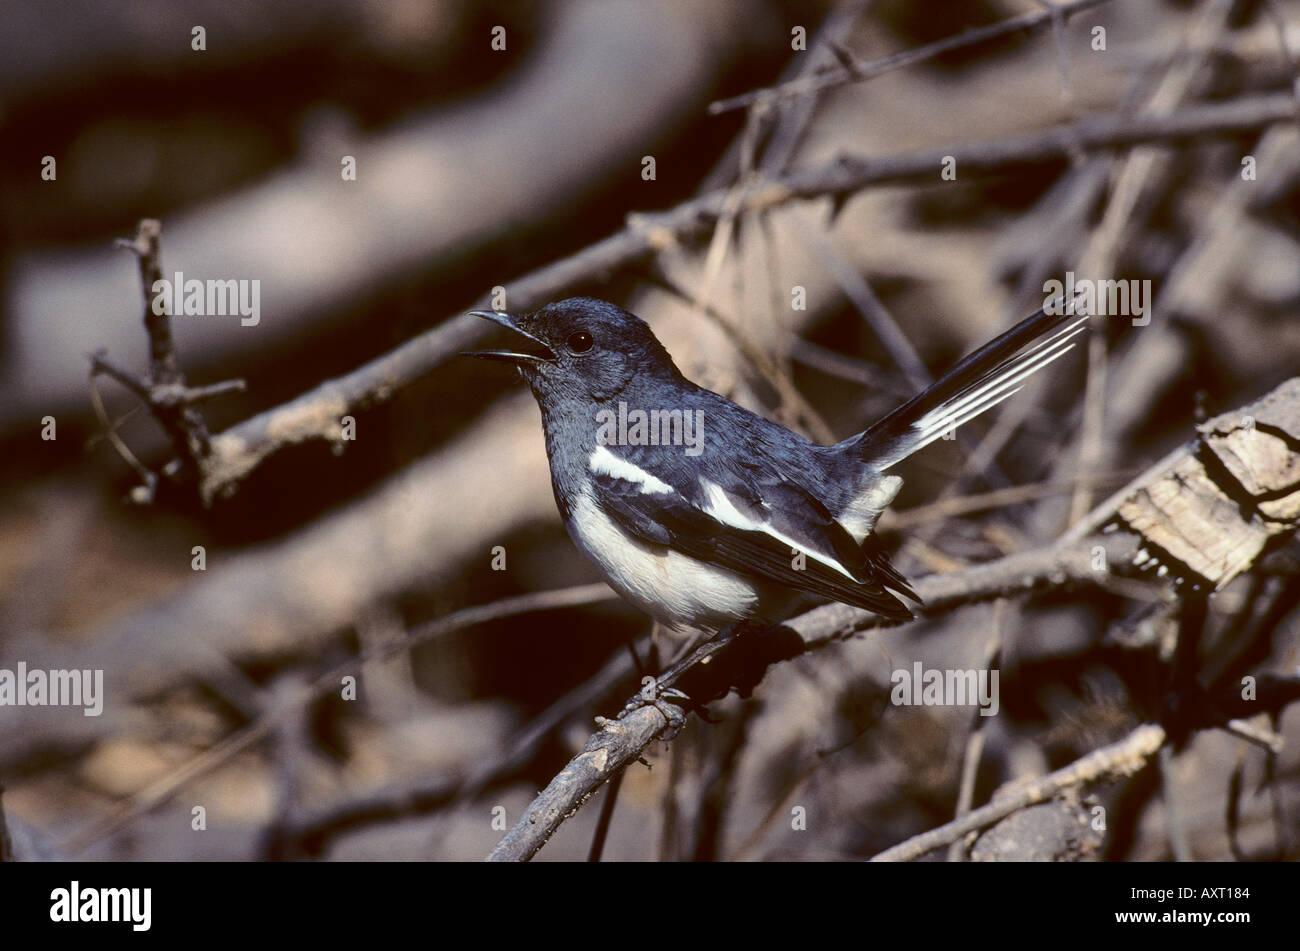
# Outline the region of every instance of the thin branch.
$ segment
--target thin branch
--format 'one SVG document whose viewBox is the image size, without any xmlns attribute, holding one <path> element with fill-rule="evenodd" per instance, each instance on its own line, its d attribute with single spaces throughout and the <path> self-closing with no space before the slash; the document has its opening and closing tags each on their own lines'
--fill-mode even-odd
<svg viewBox="0 0 1300 951">
<path fill-rule="evenodd" d="M 243 380 L 232 380 L 197 388 L 188 387 L 177 356 L 164 294 L 161 306 L 155 306 L 155 285 L 162 280 L 160 253 L 161 223 L 155 219 L 141 219 L 134 239 L 119 239 L 114 246 L 134 252 L 138 259 L 143 299 L 143 321 L 149 343 L 149 376 L 141 378 L 116 365 L 101 351 L 91 355 L 91 378 L 101 373 L 115 379 L 143 401 L 171 441 L 177 460 L 163 468 L 162 473 L 189 482 L 198 482 L 203 470 L 202 460 L 209 452 L 209 434 L 206 423 L 195 404 L 245 388 Z M 139 501 L 151 501 L 158 483 L 156 474 L 142 476 L 143 486 L 132 495 Z M 129 463 L 134 457 L 117 437 L 112 443 Z M 102 416 L 102 403 L 97 392 L 92 392 L 92 398 Z"/>
<path fill-rule="evenodd" d="M 813 438 L 823 443 L 834 443 L 834 436 L 828 425 L 797 388 L 788 374 L 776 363 L 738 320 L 711 304 L 706 303 L 683 286 L 670 273 L 664 272 L 659 275 L 666 290 L 695 307 L 724 331 L 741 353 L 776 392 L 785 415 L 799 428 L 806 430 Z"/>
<path fill-rule="evenodd" d="M 933 382 L 933 378 L 909 339 L 867 281 L 853 264 L 839 250 L 830 236 L 814 225 L 807 215 L 794 216 L 794 233 L 811 251 L 811 257 L 829 273 L 852 303 L 913 389 L 917 391 L 923 390 Z"/>
<path fill-rule="evenodd" d="M 835 5 L 828 13 L 806 54 L 792 59 L 783 75 L 792 78 L 812 75 L 823 68 L 829 68 L 831 59 L 840 59 L 837 50 L 841 50 L 857 20 L 871 4 L 873 0 L 846 0 Z M 784 171 L 805 137 L 819 104 L 817 99 L 811 97 L 800 100 L 787 100 L 778 104 L 774 111 L 781 117 L 766 146 L 761 163 L 761 169 L 765 175 L 772 176 Z"/>
<path fill-rule="evenodd" d="M 913 837 L 874 856 L 870 861 L 891 862 L 911 861 L 934 850 L 953 843 L 970 833 L 987 827 L 1021 809 L 1050 799 L 1069 787 L 1136 772 L 1165 744 L 1165 730 L 1157 724 L 1144 724 L 1118 743 L 1095 750 L 1062 769 L 1035 780 L 988 804 L 942 826 Z"/>
<path fill-rule="evenodd" d="M 1056 17 L 1067 17 L 1072 14 L 1102 4 L 1108 0 L 1073 0 L 1038 12 L 1028 13 L 979 28 L 971 29 L 936 42 L 864 63 L 859 61 L 842 49 L 837 50 L 843 68 L 796 79 L 776 86 L 755 90 L 713 103 L 709 106 L 709 113 L 715 115 L 749 106 L 759 101 L 805 96 L 845 84 L 864 81 L 901 67 L 920 62 L 1013 32 L 1032 29 L 1049 23 Z"/>
<path fill-rule="evenodd" d="M 4 788 L 0 785 L 0 863 L 11 862 L 15 860 L 12 838 L 8 828 L 3 801 Z"/>
<path fill-rule="evenodd" d="M 974 799 L 975 786 L 986 737 L 984 730 L 987 719 L 977 707 L 971 715 L 971 725 L 966 742 L 956 808 L 954 819 L 959 820 L 970 812 Z M 1006 627 L 1006 615 L 1009 603 L 1004 599 L 995 603 L 991 635 L 985 649 L 981 668 L 991 669 L 998 664 L 1002 649 L 1003 632 Z M 964 856 L 964 850 L 959 839 L 951 844 L 948 855 L 948 861 L 961 861 Z"/>
<path fill-rule="evenodd" d="M 108 358 L 106 351 L 100 350 L 90 355 L 91 376 L 105 375 L 115 380 L 146 403 L 150 401 L 150 385 L 149 381 L 134 374 L 121 367 Z"/>
<path fill-rule="evenodd" d="M 1027 502 L 1069 493 L 1081 482 L 1097 485 L 1113 482 L 1122 477 L 1117 475 L 1092 475 L 1088 474 L 1056 482 L 1047 482 L 1014 486 L 963 496 L 954 496 L 935 502 L 898 510 L 888 510 L 881 516 L 878 531 L 896 532 L 929 522 L 1009 507 Z"/>
<path fill-rule="evenodd" d="M 96 380 L 96 368 L 93 359 L 88 378 L 88 390 L 92 407 L 100 423 L 102 438 L 107 439 L 122 460 L 128 464 L 137 474 L 141 481 L 140 500 L 147 503 L 154 498 L 157 484 L 157 474 L 146 467 L 135 455 L 117 432 L 118 425 L 112 421 L 103 402 Z"/>
<path fill-rule="evenodd" d="M 1237 718 L 1228 721 L 1225 726 L 1226 731 L 1261 748 L 1268 753 L 1273 754 L 1281 753 L 1285 746 L 1283 737 L 1278 733 L 1266 722 L 1261 723 L 1254 719 Z"/>
<path fill-rule="evenodd" d="M 1129 147 L 1145 143 L 1165 144 L 1198 139 L 1205 136 L 1235 134 L 1297 119 L 1297 103 L 1287 94 L 1270 94 L 1189 106 L 1166 115 L 1127 115 L 1115 112 L 1094 113 L 1073 122 L 992 140 L 870 158 L 844 158 L 828 167 L 795 171 L 752 196 L 750 201 L 774 204 L 784 200 L 850 192 L 874 185 L 913 182 L 937 183 L 942 159 L 953 155 L 959 175 L 974 172 L 994 172 L 1017 166 L 1071 158 L 1074 149 L 1096 150 Z"/>
<path fill-rule="evenodd" d="M 150 348 L 150 380 L 159 384 L 183 382 L 170 325 L 170 315 L 166 307 L 154 308 L 153 301 L 154 285 L 162 279 L 160 252 L 161 222 L 156 219 L 142 219 L 137 225 L 137 233 L 134 239 L 118 239 L 113 246 L 133 252 L 137 256 L 145 302 L 143 317 Z"/>
<path fill-rule="evenodd" d="M 875 388 L 901 400 L 905 400 L 916 394 L 916 389 L 899 381 L 896 376 L 887 375 L 886 370 L 856 357 L 846 355 L 796 335 L 791 341 L 789 355 L 791 360 L 830 376 L 856 384 Z"/>
</svg>

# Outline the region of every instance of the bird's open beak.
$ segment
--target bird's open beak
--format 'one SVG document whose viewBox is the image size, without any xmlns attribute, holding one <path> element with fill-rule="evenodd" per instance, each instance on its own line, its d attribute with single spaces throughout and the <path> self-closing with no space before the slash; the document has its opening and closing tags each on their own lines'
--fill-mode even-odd
<svg viewBox="0 0 1300 951">
<path fill-rule="evenodd" d="M 517 365 L 523 363 L 546 363 L 555 362 L 557 357 L 554 351 L 537 337 L 518 326 L 518 318 L 511 315 L 494 311 L 470 311 L 470 315 L 485 318 L 508 328 L 539 346 L 541 352 L 518 352 L 498 350 L 465 352 L 462 355 L 513 363 Z"/>
</svg>

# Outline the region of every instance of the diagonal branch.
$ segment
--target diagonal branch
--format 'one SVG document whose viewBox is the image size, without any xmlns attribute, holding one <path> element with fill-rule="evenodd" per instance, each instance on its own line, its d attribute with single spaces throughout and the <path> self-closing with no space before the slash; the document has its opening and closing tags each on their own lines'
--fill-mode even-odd
<svg viewBox="0 0 1300 951">
<path fill-rule="evenodd" d="M 955 156 L 961 175 L 997 172 L 1011 167 L 1069 158 L 1079 149 L 1121 149 L 1141 143 L 1167 144 L 1252 130 L 1297 118 L 1296 102 L 1285 94 L 1249 97 L 1188 107 L 1166 116 L 1130 116 L 1119 113 L 1095 114 L 1071 123 L 994 140 L 884 156 L 846 158 L 753 183 L 736 213 L 760 211 L 795 201 L 830 196 L 841 199 L 867 188 L 907 183 L 934 183 L 945 156 Z M 261 412 L 212 438 L 210 455 L 204 462 L 200 493 L 205 504 L 236 491 L 240 482 L 279 449 L 308 441 L 337 439 L 339 416 L 386 402 L 397 390 L 430 372 L 462 350 L 471 348 L 487 330 L 483 322 L 459 314 L 344 376 L 326 382 L 288 402 Z M 601 280 L 678 242 L 706 234 L 723 214 L 731 189 L 719 189 L 662 212 L 629 215 L 626 227 L 573 255 L 528 274 L 506 285 L 508 299 L 518 308 L 531 309 L 558 298 L 570 287 Z M 488 306 L 483 297 L 474 306 Z"/>
<path fill-rule="evenodd" d="M 1128 775 L 1144 767 L 1151 756 L 1163 747 L 1166 737 L 1164 728 L 1156 724 L 1144 724 L 1117 743 L 1095 750 L 1057 771 L 1032 781 L 1004 796 L 957 819 L 909 839 L 874 856 L 870 861 L 885 862 L 910 861 L 959 840 L 967 834 L 989 826 L 1023 808 L 1046 801 L 1068 788 L 1116 775 Z"/>
<path fill-rule="evenodd" d="M 598 729 L 581 750 L 534 800 L 524 814 L 488 857 L 492 861 L 527 861 L 546 843 L 566 818 L 574 813 L 601 785 L 634 760 L 669 726 L 667 716 L 654 706 L 642 706 L 615 720 L 597 718 Z M 1022 593 L 1045 584 L 1103 584 L 1111 576 L 1104 570 L 1096 571 L 1091 544 L 1063 548 L 1056 546 L 1017 554 L 957 572 L 923 577 L 913 585 L 925 604 L 922 616 L 932 616 L 950 611 L 961 604 Z M 858 632 L 892 623 L 874 614 L 840 604 L 827 604 L 768 631 L 739 637 L 732 646 L 760 659 L 760 674 L 765 662 L 783 660 L 825 646 Z M 1135 547 L 1128 539 L 1113 538 L 1107 541 L 1107 564 L 1127 564 Z M 734 668 L 719 651 L 709 668 Z"/>
<path fill-rule="evenodd" d="M 714 115 L 750 106 L 765 100 L 770 101 L 808 95 L 853 82 L 861 82 L 902 67 L 920 62 L 1017 31 L 1033 29 L 1101 4 L 1109 0 L 1072 0 L 1055 6 L 1044 3 L 1045 9 L 1010 18 L 982 27 L 971 29 L 923 46 L 903 51 L 865 63 L 861 62 L 841 47 L 834 48 L 843 70 L 831 70 L 797 78 L 773 87 L 762 88 L 712 103 L 708 111 Z"/>
</svg>

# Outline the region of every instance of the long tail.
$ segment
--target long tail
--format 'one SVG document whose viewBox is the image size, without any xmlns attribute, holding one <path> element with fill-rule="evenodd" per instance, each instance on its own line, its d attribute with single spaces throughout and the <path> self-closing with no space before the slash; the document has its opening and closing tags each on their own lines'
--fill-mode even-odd
<svg viewBox="0 0 1300 951">
<path fill-rule="evenodd" d="M 1072 349 L 1088 318 L 1075 313 L 1076 300 L 1058 299 L 1045 307 L 971 354 L 923 392 L 894 410 L 863 432 L 840 443 L 840 447 L 883 471 L 1012 395 L 1021 388 L 1028 377 Z"/>
</svg>

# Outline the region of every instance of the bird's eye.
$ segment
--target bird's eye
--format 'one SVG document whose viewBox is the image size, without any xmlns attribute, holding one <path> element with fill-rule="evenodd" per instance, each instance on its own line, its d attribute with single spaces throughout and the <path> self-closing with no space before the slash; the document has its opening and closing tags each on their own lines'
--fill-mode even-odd
<svg viewBox="0 0 1300 951">
<path fill-rule="evenodd" d="M 568 337 L 566 342 L 569 349 L 575 353 L 584 353 L 590 350 L 594 344 L 594 340 L 590 333 L 583 331 L 579 331 L 572 334 Z"/>
</svg>

